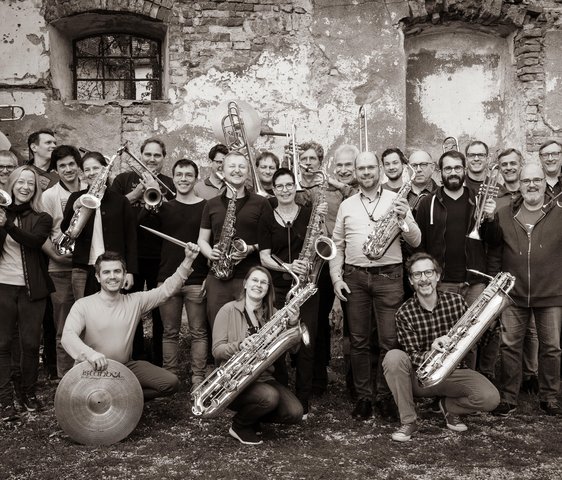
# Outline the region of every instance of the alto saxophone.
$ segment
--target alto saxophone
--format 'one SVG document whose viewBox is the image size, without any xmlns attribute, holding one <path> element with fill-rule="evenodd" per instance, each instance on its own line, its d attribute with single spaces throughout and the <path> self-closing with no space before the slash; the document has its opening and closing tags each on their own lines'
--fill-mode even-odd
<svg viewBox="0 0 562 480">
<path fill-rule="evenodd" d="M 256 341 L 250 346 L 237 352 L 225 363 L 216 369 L 199 385 L 192 391 L 192 411 L 194 415 L 206 418 L 213 418 L 220 414 L 240 393 L 285 352 L 302 341 L 305 345 L 309 344 L 308 332 L 305 326 L 299 323 L 295 326 L 289 326 L 288 310 L 298 308 L 317 292 L 317 286 L 313 283 L 309 283 L 303 287 L 299 289 L 283 308 L 276 312 L 266 324 L 256 333 Z"/>
<path fill-rule="evenodd" d="M 414 172 L 412 171 L 409 179 L 401 187 L 389 208 L 384 215 L 374 221 L 374 225 L 362 247 L 363 254 L 371 260 L 380 260 L 391 245 L 401 232 L 408 232 L 409 228 L 404 220 L 400 220 L 394 210 L 395 205 L 398 199 L 406 198 L 411 190 Z"/>
<path fill-rule="evenodd" d="M 227 207 L 225 218 L 221 232 L 220 238 L 217 246 L 220 251 L 220 255 L 219 259 L 212 262 L 210 268 L 211 271 L 216 278 L 222 280 L 228 280 L 233 276 L 234 266 L 238 263 L 232 259 L 233 252 L 238 252 L 242 253 L 246 252 L 248 248 L 246 243 L 241 238 L 235 237 L 236 208 L 237 194 L 236 189 L 225 181 L 225 186 L 230 190 L 232 194 Z"/>
<path fill-rule="evenodd" d="M 303 285 L 310 282 L 315 283 L 325 260 L 330 260 L 335 257 L 336 251 L 335 245 L 331 239 L 323 234 L 324 214 L 319 213 L 318 208 L 321 203 L 325 202 L 326 192 L 328 185 L 328 176 L 322 171 L 316 172 L 322 175 L 323 179 L 313 205 L 303 244 L 298 260 L 306 262 L 307 268 L 306 274 L 298 275 L 299 283 Z"/>
<path fill-rule="evenodd" d="M 121 147 L 117 152 L 100 171 L 86 193 L 79 198 L 80 206 L 75 210 L 70 222 L 69 227 L 55 240 L 54 245 L 58 255 L 73 254 L 76 239 L 79 236 L 95 209 L 99 208 L 104 194 L 107 187 L 107 182 L 114 160 L 121 154 L 125 147 Z"/>
<path fill-rule="evenodd" d="M 465 356 L 501 313 L 506 308 L 512 303 L 509 293 L 515 283 L 515 277 L 508 272 L 500 272 L 491 282 L 477 299 L 451 329 L 448 333 L 451 341 L 444 351 L 432 350 L 429 355 L 419 367 L 416 372 L 419 383 L 424 387 L 430 387 L 438 384 L 447 378 L 456 368 Z M 468 271 L 488 277 L 489 276 L 474 270 Z"/>
</svg>

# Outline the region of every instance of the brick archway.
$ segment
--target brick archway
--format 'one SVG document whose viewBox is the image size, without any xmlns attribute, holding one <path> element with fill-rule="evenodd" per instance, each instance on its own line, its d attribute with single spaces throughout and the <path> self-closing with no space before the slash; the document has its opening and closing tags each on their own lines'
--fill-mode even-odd
<svg viewBox="0 0 562 480">
<path fill-rule="evenodd" d="M 486 26 L 497 25 L 504 25 L 510 27 L 521 27 L 525 22 L 527 16 L 536 16 L 541 13 L 542 8 L 532 7 L 516 0 L 491 0 L 487 1 L 477 0 L 408 0 L 409 13 L 407 17 L 402 18 L 402 23 L 407 27 L 422 23 L 440 24 L 452 21 L 464 22 L 470 24 L 478 24 Z"/>
<path fill-rule="evenodd" d="M 100 12 L 107 13 L 114 12 L 140 15 L 165 22 L 167 22 L 172 14 L 173 0 L 142 0 L 131 2 L 124 0 L 45 0 L 45 19 L 49 24 L 63 18 L 89 12 L 93 13 Z"/>
</svg>

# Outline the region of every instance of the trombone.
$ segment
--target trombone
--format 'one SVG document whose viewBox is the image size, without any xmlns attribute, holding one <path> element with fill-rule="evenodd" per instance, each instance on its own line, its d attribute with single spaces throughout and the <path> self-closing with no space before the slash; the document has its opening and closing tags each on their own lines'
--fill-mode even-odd
<svg viewBox="0 0 562 480">
<path fill-rule="evenodd" d="M 458 141 L 457 141 L 456 137 L 452 136 L 451 136 L 444 138 L 442 145 L 442 153 L 445 153 L 449 151 L 459 151 Z"/>
<path fill-rule="evenodd" d="M 148 173 L 154 180 L 170 194 L 175 198 L 176 193 L 172 190 L 153 172 L 137 157 L 132 153 L 130 151 L 127 146 L 123 146 L 123 152 L 127 154 L 130 158 L 136 162 L 136 165 L 127 160 L 127 162 L 132 171 L 134 172 L 142 179 L 144 173 Z M 148 210 L 157 210 L 163 200 L 161 190 L 154 188 L 147 188 L 144 193 L 143 198 Z"/>
<path fill-rule="evenodd" d="M 245 156 L 248 162 L 255 193 L 264 197 L 269 197 L 269 194 L 265 191 L 257 174 L 253 153 L 250 146 L 260 133 L 259 119 L 256 112 L 245 102 L 240 103 L 246 110 L 241 110 L 236 101 L 229 101 L 227 107 L 227 113 L 220 121 L 220 129 L 214 124 L 213 129 L 219 141 L 223 142 L 230 151 L 236 151 Z M 249 127 L 248 132 L 246 129 L 246 119 Z M 221 103 L 218 108 L 223 108 Z"/>
<path fill-rule="evenodd" d="M 362 152 L 369 152 L 368 145 L 368 140 L 367 117 L 367 105 L 361 105 L 359 109 L 358 119 L 359 121 L 359 142 L 360 146 L 359 150 Z"/>
<path fill-rule="evenodd" d="M 23 107 L 16 105 L 0 105 L 0 122 L 5 121 L 9 121 L 18 120 L 22 119 L 25 115 L 25 111 Z"/>
</svg>

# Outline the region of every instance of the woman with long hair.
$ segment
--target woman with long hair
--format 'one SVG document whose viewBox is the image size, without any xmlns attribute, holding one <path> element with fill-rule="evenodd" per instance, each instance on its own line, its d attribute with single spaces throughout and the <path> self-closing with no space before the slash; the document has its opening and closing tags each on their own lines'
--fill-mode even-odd
<svg viewBox="0 0 562 480">
<path fill-rule="evenodd" d="M 257 332 L 271 317 L 275 312 L 274 304 L 275 296 L 271 276 L 267 270 L 259 265 L 250 269 L 243 282 L 243 289 L 239 298 L 224 305 L 217 314 L 213 329 L 213 357 L 222 364 L 242 349 L 249 347 L 255 341 Z M 303 413 L 302 405 L 289 389 L 275 380 L 273 376 L 273 366 L 270 366 L 251 384 L 244 389 L 228 407 L 237 412 L 233 418 L 229 434 L 244 444 L 254 445 L 262 443 L 256 432 L 260 422 L 275 423 L 296 423 L 301 421 Z M 289 324 L 296 325 L 298 321 L 298 310 L 291 310 Z"/>
<path fill-rule="evenodd" d="M 12 197 L 12 203 L 8 206 L 0 209 L 0 309 L 1 313 L 0 318 L 0 412 L 3 420 L 12 420 L 17 416 L 14 408 L 12 387 L 10 381 L 12 342 L 19 336 L 21 351 L 20 358 L 21 380 L 21 391 L 23 406 L 29 411 L 39 410 L 41 406 L 35 391 L 38 373 L 42 321 L 48 296 L 54 289 L 47 270 L 47 262 L 42 252 L 41 247 L 49 236 L 52 226 L 52 218 L 49 214 L 42 212 L 41 191 L 38 176 L 30 166 L 23 166 L 15 169 L 10 175 L 6 184 L 6 192 Z"/>
</svg>

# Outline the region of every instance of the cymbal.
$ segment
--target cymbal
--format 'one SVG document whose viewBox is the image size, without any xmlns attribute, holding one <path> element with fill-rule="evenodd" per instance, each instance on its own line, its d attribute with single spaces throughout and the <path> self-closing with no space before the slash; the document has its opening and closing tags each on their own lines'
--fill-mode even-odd
<svg viewBox="0 0 562 480">
<path fill-rule="evenodd" d="M 137 378 L 127 367 L 116 361 L 108 360 L 108 368 L 104 371 L 95 371 L 87 361 L 74 366 L 61 380 L 56 391 L 54 404 L 56 416 L 60 426 L 67 435 L 78 443 L 89 445 L 109 445 L 124 439 L 133 431 L 141 417 L 144 403 L 142 389 Z"/>
</svg>

